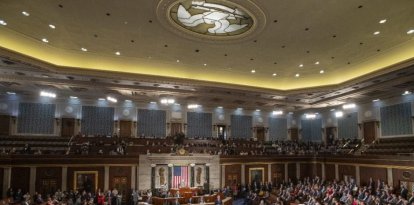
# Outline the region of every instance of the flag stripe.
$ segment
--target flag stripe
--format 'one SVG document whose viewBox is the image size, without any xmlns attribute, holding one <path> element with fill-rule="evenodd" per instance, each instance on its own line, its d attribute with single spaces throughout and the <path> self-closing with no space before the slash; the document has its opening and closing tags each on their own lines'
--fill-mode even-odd
<svg viewBox="0 0 414 205">
<path fill-rule="evenodd" d="M 174 166 L 173 173 L 173 180 L 172 187 L 175 188 L 179 188 L 181 184 L 181 182 L 183 182 L 183 186 L 186 187 L 188 186 L 188 166 Z"/>
</svg>

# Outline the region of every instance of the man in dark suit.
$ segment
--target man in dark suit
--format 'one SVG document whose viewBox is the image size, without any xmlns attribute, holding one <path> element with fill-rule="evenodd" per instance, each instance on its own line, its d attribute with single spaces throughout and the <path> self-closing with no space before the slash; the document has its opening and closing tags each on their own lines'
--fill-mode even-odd
<svg viewBox="0 0 414 205">
<path fill-rule="evenodd" d="M 400 195 L 401 195 L 403 199 L 407 200 L 408 194 L 408 190 L 405 185 L 401 185 L 401 190 Z"/>
</svg>

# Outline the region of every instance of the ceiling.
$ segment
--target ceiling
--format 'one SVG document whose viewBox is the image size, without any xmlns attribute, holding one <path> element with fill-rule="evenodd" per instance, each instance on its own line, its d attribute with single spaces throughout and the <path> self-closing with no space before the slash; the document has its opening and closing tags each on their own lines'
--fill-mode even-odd
<svg viewBox="0 0 414 205">
<path fill-rule="evenodd" d="M 414 90 L 414 33 L 408 32 L 414 28 L 414 0 L 389 1 L 385 0 L 369 0 L 328 1 L 318 0 L 298 1 L 233 0 L 233 4 L 239 4 L 249 12 L 257 25 L 247 34 L 229 38 L 212 38 L 189 34 L 167 20 L 164 5 L 177 3 L 172 0 L 111 1 L 107 0 L 93 1 L 68 0 L 22 1 L 2 0 L 0 4 L 0 19 L 8 25 L 0 25 L 0 92 L 13 91 L 26 95 L 37 95 L 40 88 L 59 92 L 61 97 L 74 95 L 87 99 L 95 99 L 104 95 L 113 95 L 121 99 L 129 99 L 142 102 L 155 101 L 164 96 L 173 96 L 181 103 L 195 103 L 216 106 L 274 109 L 295 110 L 332 106 L 348 102 L 369 102 L 377 97 L 382 99 L 399 95 L 405 90 Z M 211 0 L 218 3 L 222 0 Z"/>
</svg>

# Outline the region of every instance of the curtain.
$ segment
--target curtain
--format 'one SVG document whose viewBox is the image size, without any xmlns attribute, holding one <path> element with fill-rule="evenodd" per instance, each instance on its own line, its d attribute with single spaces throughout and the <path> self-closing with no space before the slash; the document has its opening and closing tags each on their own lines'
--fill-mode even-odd
<svg viewBox="0 0 414 205">
<path fill-rule="evenodd" d="M 287 138 L 287 119 L 285 118 L 275 118 L 269 117 L 269 137 L 271 141 L 280 140 L 286 140 Z"/>
<path fill-rule="evenodd" d="M 342 139 L 357 138 L 358 138 L 358 114 L 359 113 L 355 112 L 343 116 L 342 118 L 338 118 L 338 138 Z"/>
<path fill-rule="evenodd" d="M 252 125 L 252 116 L 235 115 L 231 115 L 231 136 L 234 138 L 241 138 L 248 139 L 252 137 L 252 129 L 251 131 Z"/>
<path fill-rule="evenodd" d="M 55 115 L 56 105 L 52 104 L 25 103 L 20 103 L 19 106 L 18 120 L 17 131 L 18 133 L 37 134 L 54 134 L 54 119 Z"/>
<path fill-rule="evenodd" d="M 82 134 L 91 135 L 97 135 L 112 136 L 113 132 L 114 118 L 114 108 L 112 107 L 106 107 L 86 106 L 82 106 L 82 111 L 81 132 Z"/>
<path fill-rule="evenodd" d="M 412 128 L 412 119 L 411 102 L 406 102 L 408 103 L 403 103 L 389 106 L 381 107 L 380 109 L 381 123 L 381 128 L 382 136 L 404 135 L 408 135 L 413 133 Z"/>
<path fill-rule="evenodd" d="M 318 119 L 309 119 L 301 120 L 301 129 L 302 129 L 301 133 L 302 137 L 302 141 L 307 141 L 320 142 L 322 139 L 322 119 L 316 118 Z"/>
<path fill-rule="evenodd" d="M 212 113 L 203 113 L 191 112 L 187 112 L 187 127 L 188 125 L 187 132 L 187 137 L 212 137 Z"/>
<path fill-rule="evenodd" d="M 143 134 L 143 135 L 153 137 L 153 136 L 161 138 L 164 138 L 166 135 L 166 111 L 162 110 L 155 110 L 139 109 L 138 112 L 138 124 L 137 135 L 139 136 Z"/>
</svg>

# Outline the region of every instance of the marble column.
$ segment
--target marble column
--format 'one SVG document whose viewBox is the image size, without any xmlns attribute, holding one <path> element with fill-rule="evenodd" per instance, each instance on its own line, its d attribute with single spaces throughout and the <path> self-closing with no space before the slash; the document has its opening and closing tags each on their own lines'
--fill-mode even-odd
<svg viewBox="0 0 414 205">
<path fill-rule="evenodd" d="M 105 166 L 104 169 L 104 190 L 109 190 L 109 166 Z"/>
<path fill-rule="evenodd" d="M 36 182 L 36 167 L 30 167 L 30 172 L 29 187 L 29 193 L 35 193 L 36 191 L 36 186 L 35 188 Z"/>
<path fill-rule="evenodd" d="M 64 190 L 68 190 L 67 187 L 68 189 L 67 184 L 67 166 L 63 166 L 62 169 L 61 184 L 61 188 L 62 192 Z"/>
<path fill-rule="evenodd" d="M 271 182 L 272 181 L 272 177 L 271 174 L 272 176 L 271 164 L 268 164 L 268 177 L 267 182 Z"/>
<path fill-rule="evenodd" d="M 338 182 L 339 180 L 339 168 L 338 164 L 335 164 L 335 178 Z"/>
<path fill-rule="evenodd" d="M 300 179 L 300 163 L 298 162 L 296 162 L 296 179 Z"/>
<path fill-rule="evenodd" d="M 222 189 L 225 185 L 225 165 L 221 165 L 221 183 L 220 184 Z"/>
<path fill-rule="evenodd" d="M 3 170 L 3 189 L 2 198 L 5 198 L 6 197 L 6 193 L 9 187 L 11 187 L 11 167 L 4 167 Z"/>
<path fill-rule="evenodd" d="M 131 189 L 134 190 L 136 189 L 136 183 L 135 185 L 136 179 L 136 168 L 135 166 L 131 166 Z"/>
<path fill-rule="evenodd" d="M 393 187 L 393 177 L 392 168 L 387 168 L 387 184 L 392 187 Z"/>
<path fill-rule="evenodd" d="M 355 177 L 356 179 L 356 183 L 359 187 L 360 183 L 360 168 L 357 164 L 355 167 L 355 170 L 356 176 Z"/>
<path fill-rule="evenodd" d="M 241 184 L 246 184 L 245 177 L 245 171 L 246 173 L 245 168 L 245 164 L 241 164 Z"/>
<path fill-rule="evenodd" d="M 325 180 L 326 178 L 325 167 L 325 163 L 321 163 L 321 170 L 322 168 L 321 173 L 322 174 L 321 179 Z"/>
<path fill-rule="evenodd" d="M 284 163 L 284 172 L 285 174 L 284 178 L 285 182 L 287 182 L 289 177 L 288 176 L 288 163 Z"/>
</svg>

